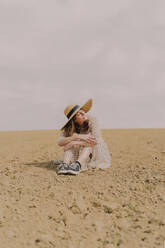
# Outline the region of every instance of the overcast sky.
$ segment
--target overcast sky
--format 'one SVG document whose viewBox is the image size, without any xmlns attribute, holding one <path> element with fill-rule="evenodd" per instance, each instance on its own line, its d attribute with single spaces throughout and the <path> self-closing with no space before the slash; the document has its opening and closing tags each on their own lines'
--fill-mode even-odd
<svg viewBox="0 0 165 248">
<path fill-rule="evenodd" d="M 67 119 L 63 112 L 67 105 L 73 103 L 83 105 L 89 98 L 93 97 L 93 105 L 90 113 L 96 116 L 99 120 L 101 128 L 165 128 L 165 0 L 159 0 L 64 0 L 0 0 L 0 130 L 58 129 L 66 123 Z"/>
</svg>

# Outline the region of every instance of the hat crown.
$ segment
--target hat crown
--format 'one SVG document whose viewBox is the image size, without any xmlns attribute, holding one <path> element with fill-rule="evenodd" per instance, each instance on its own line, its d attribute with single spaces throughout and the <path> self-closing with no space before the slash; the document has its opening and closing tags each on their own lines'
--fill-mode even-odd
<svg viewBox="0 0 165 248">
<path fill-rule="evenodd" d="M 66 116 L 69 114 L 72 109 L 76 106 L 79 106 L 77 104 L 73 103 L 69 105 L 65 108 L 64 113 Z"/>
</svg>

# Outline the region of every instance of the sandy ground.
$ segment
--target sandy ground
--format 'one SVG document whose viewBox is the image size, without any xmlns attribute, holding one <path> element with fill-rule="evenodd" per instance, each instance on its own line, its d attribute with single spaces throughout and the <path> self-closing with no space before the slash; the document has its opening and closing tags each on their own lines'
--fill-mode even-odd
<svg viewBox="0 0 165 248">
<path fill-rule="evenodd" d="M 134 248 L 138 247 L 150 248 L 165 247 L 165 129 L 133 129 L 131 130 L 102 130 L 103 136 L 110 150 L 112 158 L 112 164 L 111 168 L 105 170 L 93 169 L 83 172 L 76 176 L 71 176 L 57 175 L 55 168 L 50 163 L 51 160 L 61 158 L 63 154 L 62 148 L 56 145 L 56 140 L 60 132 L 55 130 L 43 131 L 34 131 L 0 132 L 0 248 L 51 248 L 56 247 L 65 248 L 114 248 L 119 247 Z"/>
</svg>

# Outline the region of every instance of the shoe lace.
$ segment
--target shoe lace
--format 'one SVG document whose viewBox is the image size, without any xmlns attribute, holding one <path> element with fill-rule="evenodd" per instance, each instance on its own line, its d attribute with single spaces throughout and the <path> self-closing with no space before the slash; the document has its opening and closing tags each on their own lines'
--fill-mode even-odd
<svg viewBox="0 0 165 248">
<path fill-rule="evenodd" d="M 70 165 L 70 166 L 72 169 L 76 169 L 78 166 L 80 169 L 80 164 L 77 162 L 75 162 Z"/>
<path fill-rule="evenodd" d="M 60 168 L 68 168 L 68 164 L 64 162 L 62 162 L 60 166 Z"/>
</svg>

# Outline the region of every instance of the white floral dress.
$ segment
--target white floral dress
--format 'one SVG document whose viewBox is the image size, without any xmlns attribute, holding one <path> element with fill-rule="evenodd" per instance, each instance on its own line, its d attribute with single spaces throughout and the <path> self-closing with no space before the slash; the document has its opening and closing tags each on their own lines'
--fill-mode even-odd
<svg viewBox="0 0 165 248">
<path fill-rule="evenodd" d="M 99 168 L 103 169 L 107 168 L 111 166 L 111 159 L 110 152 L 102 136 L 101 132 L 97 118 L 88 114 L 89 124 L 89 131 L 97 140 L 97 145 L 96 145 L 90 148 L 92 148 L 92 156 L 87 159 L 86 164 L 86 166 L 82 169 L 85 170 L 91 167 L 94 168 Z M 85 146 L 80 146 L 78 147 L 72 147 L 71 149 L 73 154 L 72 161 L 70 162 L 75 162 L 78 158 L 79 154 L 84 147 Z M 60 141 L 64 136 L 62 131 L 57 141 L 57 143 L 58 145 Z"/>
</svg>

